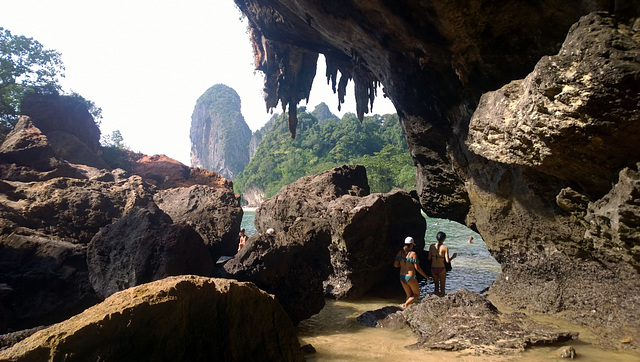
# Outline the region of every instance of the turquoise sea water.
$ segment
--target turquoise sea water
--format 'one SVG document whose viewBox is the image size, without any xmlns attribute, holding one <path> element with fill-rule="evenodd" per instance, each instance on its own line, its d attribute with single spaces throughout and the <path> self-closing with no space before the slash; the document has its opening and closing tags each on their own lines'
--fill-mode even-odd
<svg viewBox="0 0 640 362">
<path fill-rule="evenodd" d="M 452 262 L 452 271 L 448 272 L 446 291 L 448 293 L 462 288 L 480 293 L 491 285 L 500 271 L 500 266 L 490 254 L 481 236 L 459 223 L 443 219 L 433 219 L 425 216 L 427 227 L 425 237 L 427 251 L 429 245 L 435 243 L 435 236 L 440 230 L 447 235 L 445 242 L 452 255 L 455 251 L 458 255 Z M 254 225 L 255 211 L 245 210 L 241 227 L 245 228 L 247 236 L 251 236 L 257 233 Z M 433 292 L 433 285 L 423 280 L 420 287 L 423 292 Z M 468 245 L 468 238 L 473 235 L 473 243 Z"/>
</svg>

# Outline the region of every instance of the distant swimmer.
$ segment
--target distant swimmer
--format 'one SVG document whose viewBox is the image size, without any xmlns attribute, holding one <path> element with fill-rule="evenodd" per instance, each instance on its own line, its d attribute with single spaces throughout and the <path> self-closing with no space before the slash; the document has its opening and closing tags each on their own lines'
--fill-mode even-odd
<svg viewBox="0 0 640 362">
<path fill-rule="evenodd" d="M 472 236 L 468 239 L 468 243 L 471 244 L 473 243 L 473 236 Z"/>
</svg>

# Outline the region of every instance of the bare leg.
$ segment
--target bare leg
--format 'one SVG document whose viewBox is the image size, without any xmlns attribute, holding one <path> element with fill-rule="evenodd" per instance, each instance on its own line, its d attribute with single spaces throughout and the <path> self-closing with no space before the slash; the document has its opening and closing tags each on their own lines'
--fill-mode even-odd
<svg viewBox="0 0 640 362">
<path fill-rule="evenodd" d="M 406 299 L 405 303 L 402 304 L 401 307 L 403 309 L 408 305 L 407 303 L 411 297 L 412 296 L 412 292 L 411 288 L 407 283 L 401 282 L 401 284 L 404 290 L 406 295 Z"/>
<path fill-rule="evenodd" d="M 446 271 L 445 271 L 441 273 L 441 296 L 443 296 L 445 295 L 446 275 Z"/>
<path fill-rule="evenodd" d="M 442 271 L 437 277 L 438 280 L 439 278 L 439 290 L 438 295 L 440 296 L 444 296 L 445 294 L 446 273 L 446 272 L 447 271 Z"/>
<path fill-rule="evenodd" d="M 434 284 L 434 295 L 441 295 L 439 294 L 440 284 L 440 280 L 439 275 L 437 275 L 432 271 L 432 276 Z"/>
<path fill-rule="evenodd" d="M 409 288 L 409 293 L 411 293 L 407 295 L 407 299 L 403 305 L 401 306 L 404 310 L 407 306 L 413 303 L 418 299 L 420 295 L 419 286 L 417 280 L 418 279 L 412 278 L 407 284 L 403 283 L 403 287 L 406 286 Z"/>
</svg>

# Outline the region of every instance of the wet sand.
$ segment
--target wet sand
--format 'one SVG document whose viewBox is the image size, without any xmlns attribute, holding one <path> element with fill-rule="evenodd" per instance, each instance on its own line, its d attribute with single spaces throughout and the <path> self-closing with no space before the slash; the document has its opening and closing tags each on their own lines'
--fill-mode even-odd
<svg viewBox="0 0 640 362">
<path fill-rule="evenodd" d="M 395 300 L 368 297 L 358 301 L 343 301 L 327 300 L 325 308 L 318 314 L 307 320 L 301 322 L 298 328 L 299 338 L 301 345 L 310 344 L 316 349 L 317 353 L 304 355 L 308 361 L 469 361 L 564 361 L 554 353 L 563 346 L 574 346 L 579 361 L 598 361 L 617 362 L 640 361 L 640 354 L 611 351 L 594 346 L 592 333 L 585 329 L 547 316 L 530 316 L 541 322 L 557 325 L 562 328 L 580 332 L 580 337 L 576 340 L 545 347 L 533 347 L 522 353 L 505 356 L 474 355 L 470 352 L 457 352 L 417 349 L 411 346 L 417 342 L 417 338 L 410 329 L 392 330 L 360 326 L 355 319 L 362 313 L 389 305 L 399 305 L 404 301 L 400 298 Z M 498 306 L 501 311 L 510 313 L 510 310 Z"/>
</svg>

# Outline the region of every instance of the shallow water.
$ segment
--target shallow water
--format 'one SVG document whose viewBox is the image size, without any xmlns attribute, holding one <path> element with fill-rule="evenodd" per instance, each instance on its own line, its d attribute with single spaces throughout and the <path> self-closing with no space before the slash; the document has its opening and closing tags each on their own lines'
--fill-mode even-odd
<svg viewBox="0 0 640 362">
<path fill-rule="evenodd" d="M 500 270 L 500 266 L 490 254 L 482 237 L 465 226 L 454 222 L 442 219 L 434 219 L 426 217 L 427 227 L 425 235 L 427 251 L 429 245 L 435 243 L 435 236 L 440 230 L 447 235 L 445 242 L 452 255 L 455 251 L 458 255 L 452 262 L 452 271 L 447 274 L 446 292 L 454 291 L 462 288 L 479 293 L 488 288 L 496 278 Z M 245 228 L 246 234 L 250 236 L 257 234 L 254 224 L 255 211 L 245 210 L 241 227 Z M 422 281 L 421 288 L 423 293 L 433 292 L 433 285 Z M 471 235 L 474 239 L 473 243 L 468 245 L 468 240 Z"/>
<path fill-rule="evenodd" d="M 555 351 L 562 346 L 573 346 L 576 350 L 579 361 L 600 361 L 615 362 L 640 361 L 640 355 L 634 353 L 614 352 L 593 346 L 593 334 L 586 329 L 542 315 L 532 315 L 533 318 L 549 324 L 555 324 L 564 329 L 580 332 L 580 336 L 577 340 L 556 345 L 532 348 L 522 353 L 509 356 L 476 356 L 466 352 L 431 351 L 415 349 L 410 346 L 417 342 L 417 338 L 409 328 L 394 331 L 385 329 L 360 326 L 355 319 L 364 312 L 381 308 L 390 305 L 398 305 L 404 302 L 404 293 L 399 284 L 397 298 L 383 298 L 368 297 L 355 301 L 338 301 L 327 299 L 325 308 L 318 314 L 300 323 L 298 327 L 298 334 L 301 345 L 310 344 L 316 349 L 317 353 L 305 355 L 307 361 L 400 361 L 404 360 L 421 361 L 558 361 L 564 360 L 555 356 Z M 460 224 L 446 220 L 426 218 L 427 224 L 425 238 L 427 246 L 435 242 L 436 233 L 443 230 L 447 235 L 445 242 L 451 253 L 458 252 L 458 257 L 452 261 L 452 271 L 448 273 L 446 293 L 449 293 L 462 288 L 481 293 L 490 286 L 500 272 L 500 265 L 491 257 L 481 236 Z M 254 224 L 255 212 L 245 210 L 242 225 L 248 236 L 257 234 Z M 433 293 L 433 285 L 423 280 L 421 284 L 421 294 Z M 501 311 L 512 312 L 507 307 L 497 306 Z M 473 236 L 473 244 L 468 244 L 469 236 Z"/>
<path fill-rule="evenodd" d="M 531 348 L 522 353 L 505 356 L 477 356 L 469 352 L 456 352 L 414 349 L 410 347 L 417 342 L 417 338 L 409 328 L 393 330 L 360 326 L 355 318 L 366 311 L 378 309 L 390 304 L 400 304 L 402 299 L 394 300 L 366 298 L 357 301 L 344 301 L 326 300 L 326 306 L 320 313 L 300 323 L 298 327 L 298 334 L 301 345 L 311 344 L 318 352 L 304 356 L 309 361 L 455 361 L 559 361 L 566 360 L 556 356 L 555 351 L 564 346 L 574 346 L 579 361 L 599 361 L 616 362 L 639 361 L 640 355 L 634 353 L 616 352 L 602 349 L 592 345 L 593 337 L 592 333 L 580 327 L 564 322 L 558 322 L 547 316 L 531 316 L 536 320 L 557 325 L 561 328 L 579 332 L 580 336 L 577 340 L 555 345 Z M 499 308 L 506 312 L 510 311 Z"/>
</svg>

